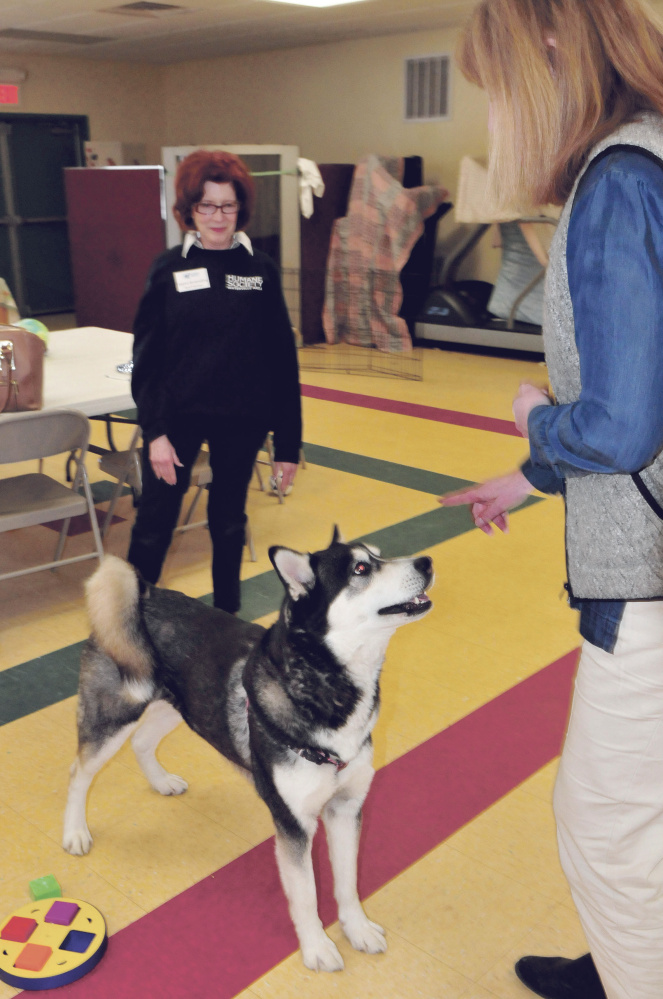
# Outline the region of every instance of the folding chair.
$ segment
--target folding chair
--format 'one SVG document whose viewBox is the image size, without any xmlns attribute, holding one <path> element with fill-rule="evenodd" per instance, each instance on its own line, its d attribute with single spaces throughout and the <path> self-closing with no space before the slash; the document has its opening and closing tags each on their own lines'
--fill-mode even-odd
<svg viewBox="0 0 663 999">
<path fill-rule="evenodd" d="M 53 568 L 93 558 L 102 558 L 104 553 L 85 463 L 90 433 L 89 419 L 77 410 L 54 410 L 20 413 L 4 416 L 0 421 L 0 465 L 44 458 L 69 452 L 77 467 L 71 488 L 40 471 L 0 479 L 0 532 L 47 523 L 62 519 L 63 523 L 53 560 L 36 566 L 0 574 L 0 581 L 49 568 Z M 90 516 L 95 548 L 94 552 L 62 559 L 62 555 L 71 517 L 86 513 Z M 79 491 L 82 485 L 83 496 Z"/>
<path fill-rule="evenodd" d="M 142 489 L 141 452 L 139 445 L 141 434 L 137 425 L 127 450 L 119 451 L 110 451 L 102 455 L 99 460 L 99 467 L 106 474 L 116 479 L 117 483 L 112 495 L 102 529 L 102 536 L 104 538 L 110 526 L 116 505 L 124 485 L 128 485 L 131 489 L 135 500 L 139 497 Z M 175 528 L 176 533 L 181 533 L 195 528 L 207 526 L 207 520 L 191 522 L 192 517 L 204 489 L 212 481 L 212 473 L 209 461 L 209 452 L 201 449 L 191 470 L 191 485 L 197 489 L 182 524 Z M 246 530 L 246 541 L 252 561 L 257 561 L 257 558 L 249 524 L 247 519 Z"/>
</svg>

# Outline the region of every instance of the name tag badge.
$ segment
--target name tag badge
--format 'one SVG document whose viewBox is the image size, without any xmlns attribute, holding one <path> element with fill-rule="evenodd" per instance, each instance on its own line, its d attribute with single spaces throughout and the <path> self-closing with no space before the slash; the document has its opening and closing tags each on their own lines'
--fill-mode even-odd
<svg viewBox="0 0 663 999">
<path fill-rule="evenodd" d="M 178 292 L 184 292 L 209 288 L 211 287 L 208 272 L 206 268 L 198 268 L 190 270 L 174 272 L 174 278 L 176 286 Z"/>
</svg>

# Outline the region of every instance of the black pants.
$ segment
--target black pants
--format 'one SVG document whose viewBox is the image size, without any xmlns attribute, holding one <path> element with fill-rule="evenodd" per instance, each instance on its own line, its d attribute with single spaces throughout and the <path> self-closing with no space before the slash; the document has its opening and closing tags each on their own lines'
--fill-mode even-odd
<svg viewBox="0 0 663 999">
<path fill-rule="evenodd" d="M 149 447 L 144 447 L 142 464 L 143 484 L 128 554 L 128 561 L 137 568 L 148 582 L 157 583 L 177 523 L 183 497 L 189 487 L 191 469 L 204 440 L 208 442 L 213 480 L 209 487 L 208 520 L 213 552 L 212 567 L 214 605 L 232 613 L 240 608 L 240 568 L 245 537 L 245 511 L 246 497 L 257 454 L 267 435 L 267 427 L 216 418 L 213 425 L 203 419 L 183 419 L 169 438 L 183 467 L 176 467 L 177 484 L 169 485 L 155 476 L 149 461 Z"/>
</svg>

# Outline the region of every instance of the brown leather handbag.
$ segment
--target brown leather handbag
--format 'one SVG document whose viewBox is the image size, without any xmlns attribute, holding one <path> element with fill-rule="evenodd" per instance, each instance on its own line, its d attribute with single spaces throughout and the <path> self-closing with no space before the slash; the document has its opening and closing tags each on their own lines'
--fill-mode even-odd
<svg viewBox="0 0 663 999">
<path fill-rule="evenodd" d="M 43 364 L 45 345 L 42 339 L 36 334 L 18 327 L 0 324 L 0 413 L 23 411 L 40 410 L 43 404 Z"/>
</svg>

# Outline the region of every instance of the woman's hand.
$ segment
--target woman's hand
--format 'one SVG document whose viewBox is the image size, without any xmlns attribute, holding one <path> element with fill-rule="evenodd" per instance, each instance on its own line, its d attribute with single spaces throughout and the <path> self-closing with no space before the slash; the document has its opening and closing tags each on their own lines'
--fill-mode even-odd
<svg viewBox="0 0 663 999">
<path fill-rule="evenodd" d="M 521 471 L 517 470 L 504 476 L 490 480 L 482 484 L 465 488 L 438 498 L 442 506 L 470 505 L 472 515 L 475 525 L 488 535 L 493 535 L 493 525 L 503 532 L 508 534 L 508 510 L 521 504 L 534 488 Z"/>
<path fill-rule="evenodd" d="M 277 481 L 280 473 L 281 475 L 280 485 L 283 494 L 285 494 L 287 489 L 293 484 L 298 467 L 298 463 L 282 462 L 278 461 L 273 463 L 273 474 Z"/>
<path fill-rule="evenodd" d="M 175 485 L 177 480 L 176 466 L 183 467 L 171 443 L 166 435 L 162 435 L 149 442 L 149 460 L 155 475 L 157 479 L 163 479 L 168 485 Z"/>
<path fill-rule="evenodd" d="M 523 437 L 528 438 L 528 416 L 532 409 L 541 405 L 552 405 L 552 400 L 547 390 L 543 387 L 524 382 L 520 386 L 518 393 L 514 399 L 512 408 L 516 427 Z"/>
</svg>

